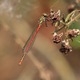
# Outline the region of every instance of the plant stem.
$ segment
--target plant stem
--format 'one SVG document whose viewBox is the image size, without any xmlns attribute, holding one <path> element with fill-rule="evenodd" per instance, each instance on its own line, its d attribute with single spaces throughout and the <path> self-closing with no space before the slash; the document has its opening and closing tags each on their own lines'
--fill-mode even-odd
<svg viewBox="0 0 80 80">
<path fill-rule="evenodd" d="M 79 18 L 80 18 L 80 12 L 78 15 L 69 22 L 65 25 L 67 25 L 70 26 L 72 22 L 73 22 Z"/>
</svg>

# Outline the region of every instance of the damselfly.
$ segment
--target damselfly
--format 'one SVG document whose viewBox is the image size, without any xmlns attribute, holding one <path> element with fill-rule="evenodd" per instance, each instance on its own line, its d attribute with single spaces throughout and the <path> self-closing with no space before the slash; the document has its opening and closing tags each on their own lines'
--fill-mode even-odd
<svg viewBox="0 0 80 80">
<path fill-rule="evenodd" d="M 20 64 L 22 64 L 22 62 L 26 54 L 27 52 L 28 54 L 28 52 L 31 48 L 35 39 L 36 36 L 40 29 L 42 24 L 45 20 L 45 16 L 44 15 L 42 16 L 41 17 L 39 20 L 39 23 L 37 27 L 36 26 L 28 40 L 26 42 L 23 48 L 23 53 L 24 53 L 19 63 Z"/>
<path fill-rule="evenodd" d="M 23 48 L 23 53 L 24 53 L 21 60 L 20 60 L 19 64 L 22 64 L 22 62 L 26 54 L 27 52 L 28 54 L 28 52 L 31 48 L 35 39 L 35 38 L 41 27 L 43 22 L 45 22 L 46 27 L 47 25 L 47 21 L 50 21 L 51 23 L 52 24 L 56 22 L 59 22 L 60 18 L 60 10 L 59 10 L 56 12 L 54 12 L 51 8 L 50 14 L 48 15 L 44 13 L 43 16 L 40 17 L 38 26 L 36 27 L 35 28 L 28 40 L 26 42 Z"/>
</svg>

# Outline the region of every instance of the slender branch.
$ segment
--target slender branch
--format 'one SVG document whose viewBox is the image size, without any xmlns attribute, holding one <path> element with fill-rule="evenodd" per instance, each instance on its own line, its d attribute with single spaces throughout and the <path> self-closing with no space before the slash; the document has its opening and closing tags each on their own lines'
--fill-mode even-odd
<svg viewBox="0 0 80 80">
<path fill-rule="evenodd" d="M 70 26 L 72 22 L 73 22 L 79 18 L 80 18 L 80 12 L 78 15 L 69 22 L 65 25 L 67 25 Z"/>
<path fill-rule="evenodd" d="M 58 29 L 51 33 L 54 34 L 56 32 L 58 32 L 63 29 L 66 25 L 64 25 L 59 29 Z"/>
</svg>

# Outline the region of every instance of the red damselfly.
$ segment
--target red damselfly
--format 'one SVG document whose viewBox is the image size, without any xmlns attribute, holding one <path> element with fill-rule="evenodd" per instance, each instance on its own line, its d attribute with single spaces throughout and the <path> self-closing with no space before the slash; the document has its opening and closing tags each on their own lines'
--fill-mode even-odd
<svg viewBox="0 0 80 80">
<path fill-rule="evenodd" d="M 21 65 L 24 58 L 26 54 L 27 53 L 28 53 L 32 46 L 34 42 L 36 36 L 40 29 L 42 24 L 45 20 L 45 16 L 41 16 L 41 18 L 40 18 L 38 26 L 36 27 L 35 28 L 30 36 L 26 42 L 23 48 L 23 53 L 24 53 L 19 63 Z"/>
<path fill-rule="evenodd" d="M 46 28 L 47 27 L 47 23 L 46 22 L 49 21 L 50 21 L 53 26 L 53 23 L 58 22 L 59 24 L 60 20 L 60 10 L 59 10 L 56 12 L 54 12 L 51 8 L 50 14 L 48 15 L 44 13 L 43 16 L 40 17 L 38 26 L 36 27 L 35 28 L 32 33 L 28 40 L 26 42 L 23 48 L 23 52 L 24 54 L 21 59 L 19 63 L 20 64 L 22 64 L 22 62 L 26 54 L 27 52 L 28 54 L 28 52 L 31 48 L 34 42 L 36 36 L 40 29 L 43 22 L 45 22 Z M 59 25 L 58 24 L 58 26 L 59 26 Z"/>
</svg>

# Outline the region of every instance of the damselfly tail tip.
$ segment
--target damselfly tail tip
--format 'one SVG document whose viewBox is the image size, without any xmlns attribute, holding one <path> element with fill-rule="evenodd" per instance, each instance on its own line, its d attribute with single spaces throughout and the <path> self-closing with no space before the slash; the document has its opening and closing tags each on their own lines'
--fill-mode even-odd
<svg viewBox="0 0 80 80">
<path fill-rule="evenodd" d="M 22 61 L 20 61 L 19 64 L 20 66 L 22 63 Z"/>
<path fill-rule="evenodd" d="M 19 63 L 19 65 L 21 65 L 23 61 L 23 56 Z"/>
<path fill-rule="evenodd" d="M 21 65 L 24 59 L 25 55 L 26 54 L 24 54 L 21 59 L 19 63 L 19 65 Z"/>
</svg>

